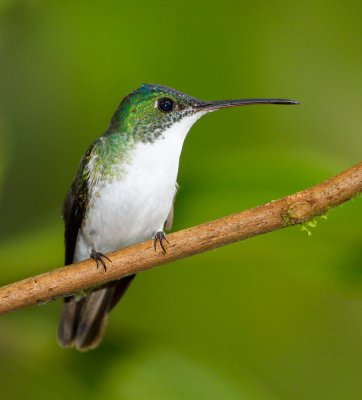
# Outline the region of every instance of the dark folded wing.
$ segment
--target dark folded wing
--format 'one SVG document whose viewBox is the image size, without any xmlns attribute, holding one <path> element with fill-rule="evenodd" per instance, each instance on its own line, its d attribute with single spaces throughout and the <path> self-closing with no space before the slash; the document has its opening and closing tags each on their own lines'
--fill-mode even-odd
<svg viewBox="0 0 362 400">
<path fill-rule="evenodd" d="M 78 170 L 65 199 L 62 212 L 65 228 L 65 265 L 72 264 L 73 260 L 78 232 L 81 226 L 85 213 L 88 200 L 88 176 L 87 165 L 94 147 L 94 145 L 91 145 L 82 159 Z"/>
<path fill-rule="evenodd" d="M 164 229 L 167 230 L 171 230 L 173 224 L 174 210 L 174 205 L 177 189 L 178 191 L 178 184 L 176 183 L 175 193 L 174 196 L 173 200 L 172 205 L 167 218 L 164 224 Z"/>
</svg>

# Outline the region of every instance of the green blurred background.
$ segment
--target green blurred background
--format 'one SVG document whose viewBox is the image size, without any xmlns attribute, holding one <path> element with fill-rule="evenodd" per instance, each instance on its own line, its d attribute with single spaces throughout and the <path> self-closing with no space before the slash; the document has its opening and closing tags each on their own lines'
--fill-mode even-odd
<svg viewBox="0 0 362 400">
<path fill-rule="evenodd" d="M 300 107 L 263 106 L 226 110 L 206 116 L 195 125 L 185 143 L 181 161 L 174 231 L 281 197 L 319 182 L 361 160 L 362 48 L 362 1 L 236 1 L 128 2 L 1 0 L 0 5 L 0 163 L 1 217 L 0 250 L 2 284 L 60 266 L 63 261 L 63 229 L 59 209 L 86 146 L 101 134 L 122 97 L 143 83 L 162 83 L 203 99 L 246 97 L 290 97 L 303 101 Z M 320 219 L 311 237 L 297 227 L 255 238 L 141 274 L 111 316 L 104 343 L 98 350 L 84 354 L 58 348 L 55 338 L 60 301 L 11 313 L 0 318 L 0 385 L 2 398 L 93 399 L 285 399 L 362 399 L 362 228 L 362 200 L 358 198 L 328 213 L 328 220 Z"/>
</svg>

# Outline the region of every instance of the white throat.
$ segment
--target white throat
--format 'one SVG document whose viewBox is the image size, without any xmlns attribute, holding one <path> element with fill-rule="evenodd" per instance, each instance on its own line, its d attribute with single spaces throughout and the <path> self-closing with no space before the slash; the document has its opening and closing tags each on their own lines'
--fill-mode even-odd
<svg viewBox="0 0 362 400">
<path fill-rule="evenodd" d="M 158 153 L 160 158 L 164 158 L 169 159 L 170 163 L 178 163 L 184 141 L 190 129 L 195 122 L 205 113 L 200 112 L 188 117 L 184 117 L 181 121 L 174 123 L 170 128 L 166 129 L 160 137 L 152 144 L 150 144 L 150 147 L 154 147 L 154 152 L 149 148 L 149 154 L 152 158 Z M 147 144 L 144 146 L 147 147 Z"/>
</svg>

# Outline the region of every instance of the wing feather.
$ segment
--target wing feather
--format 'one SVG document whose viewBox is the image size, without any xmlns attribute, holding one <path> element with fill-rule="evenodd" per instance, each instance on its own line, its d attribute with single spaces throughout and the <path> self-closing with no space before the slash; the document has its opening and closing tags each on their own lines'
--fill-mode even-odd
<svg viewBox="0 0 362 400">
<path fill-rule="evenodd" d="M 75 250 L 78 233 L 83 221 L 89 196 L 88 189 L 88 172 L 87 167 L 94 147 L 93 143 L 88 149 L 81 161 L 80 165 L 65 199 L 62 212 L 65 228 L 65 265 L 72 264 Z"/>
<path fill-rule="evenodd" d="M 164 229 L 167 230 L 171 230 L 173 224 L 174 212 L 174 204 L 176 196 L 177 191 L 179 187 L 179 186 L 176 182 L 175 191 L 175 192 L 171 208 L 168 215 L 166 220 L 164 224 Z"/>
</svg>

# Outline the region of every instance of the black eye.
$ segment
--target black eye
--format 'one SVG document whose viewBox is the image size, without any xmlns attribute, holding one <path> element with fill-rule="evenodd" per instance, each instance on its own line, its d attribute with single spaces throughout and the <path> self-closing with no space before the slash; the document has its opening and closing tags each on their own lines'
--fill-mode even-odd
<svg viewBox="0 0 362 400">
<path fill-rule="evenodd" d="M 169 112 L 173 109 L 174 105 L 174 101 L 169 98 L 162 98 L 158 100 L 158 107 L 161 111 L 165 112 Z"/>
</svg>

